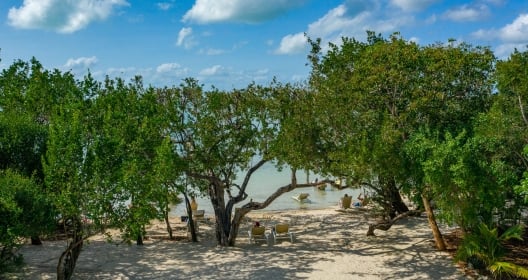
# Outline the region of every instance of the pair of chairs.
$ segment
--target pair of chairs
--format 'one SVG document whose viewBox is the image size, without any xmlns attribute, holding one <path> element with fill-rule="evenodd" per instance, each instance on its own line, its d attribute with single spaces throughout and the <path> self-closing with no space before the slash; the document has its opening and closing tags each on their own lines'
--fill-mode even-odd
<svg viewBox="0 0 528 280">
<path fill-rule="evenodd" d="M 277 224 L 272 228 L 271 233 L 266 233 L 266 230 L 264 226 L 254 226 L 248 231 L 249 239 L 250 243 L 256 243 L 257 240 L 264 240 L 268 245 L 272 238 L 274 245 L 278 239 L 285 239 L 283 238 L 289 239 L 293 244 L 294 240 L 294 234 L 289 229 L 289 224 Z"/>
</svg>

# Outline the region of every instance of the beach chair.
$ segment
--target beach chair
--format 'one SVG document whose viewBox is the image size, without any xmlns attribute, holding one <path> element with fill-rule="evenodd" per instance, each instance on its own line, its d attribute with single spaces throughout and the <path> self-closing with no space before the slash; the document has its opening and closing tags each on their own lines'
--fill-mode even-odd
<svg viewBox="0 0 528 280">
<path fill-rule="evenodd" d="M 340 207 L 343 209 L 347 209 L 351 207 L 352 197 L 350 196 L 345 196 L 340 199 Z"/>
<path fill-rule="evenodd" d="M 290 239 L 290 240 L 293 244 L 294 240 L 294 237 L 293 232 L 290 232 L 288 224 L 276 224 L 273 229 L 272 231 L 273 239 L 274 243 L 276 243 L 277 239 L 281 238 L 285 238 Z"/>
<path fill-rule="evenodd" d="M 250 245 L 252 243 L 256 243 L 257 240 L 265 240 L 267 244 L 268 242 L 268 237 L 265 231 L 265 227 L 263 226 L 254 226 L 249 230 L 248 231 Z"/>
</svg>

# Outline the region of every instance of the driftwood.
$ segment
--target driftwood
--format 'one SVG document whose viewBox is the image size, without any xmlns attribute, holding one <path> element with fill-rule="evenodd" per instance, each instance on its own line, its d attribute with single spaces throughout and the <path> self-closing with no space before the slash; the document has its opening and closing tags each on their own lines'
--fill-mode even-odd
<svg viewBox="0 0 528 280">
<path fill-rule="evenodd" d="M 375 236 L 374 231 L 377 229 L 386 231 L 390 229 L 395 222 L 406 217 L 411 216 L 419 215 L 422 211 L 420 210 L 410 210 L 398 215 L 392 219 L 391 220 L 369 225 L 369 230 L 368 228 L 367 236 Z"/>
</svg>

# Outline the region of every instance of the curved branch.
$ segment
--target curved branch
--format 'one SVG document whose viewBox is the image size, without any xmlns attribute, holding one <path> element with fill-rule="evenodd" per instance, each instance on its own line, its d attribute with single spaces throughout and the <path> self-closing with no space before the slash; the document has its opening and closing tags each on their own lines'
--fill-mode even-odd
<svg viewBox="0 0 528 280">
<path fill-rule="evenodd" d="M 413 216 L 418 215 L 423 211 L 419 210 L 412 210 L 408 211 L 398 215 L 392 219 L 386 222 L 383 222 L 375 224 L 370 224 L 367 232 L 367 236 L 375 236 L 374 231 L 375 230 L 377 229 L 386 231 L 390 229 L 395 222 L 408 216 Z"/>
</svg>

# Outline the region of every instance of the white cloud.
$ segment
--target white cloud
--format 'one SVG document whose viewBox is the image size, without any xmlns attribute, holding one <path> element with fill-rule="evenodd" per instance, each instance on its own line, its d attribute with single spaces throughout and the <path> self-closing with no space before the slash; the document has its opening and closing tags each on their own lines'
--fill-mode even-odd
<svg viewBox="0 0 528 280">
<path fill-rule="evenodd" d="M 204 76 L 215 76 L 219 75 L 226 74 L 225 68 L 220 65 L 214 65 L 214 66 L 207 68 L 204 69 L 200 71 L 199 75 Z"/>
<path fill-rule="evenodd" d="M 193 6 L 183 17 L 183 22 L 190 22 L 205 23 L 230 21 L 250 23 L 255 23 L 264 21 L 275 17 L 293 8 L 298 7 L 308 1 L 306 0 L 254 0 L 250 1 L 246 0 L 197 0 Z"/>
<path fill-rule="evenodd" d="M 310 36 L 321 37 L 325 37 L 331 34 L 336 32 L 340 32 L 348 26 L 353 26 L 353 21 L 358 22 L 362 21 L 361 19 L 369 15 L 368 14 L 367 10 L 361 11 L 353 18 L 347 16 L 347 6 L 343 5 L 339 5 L 339 6 L 331 10 L 325 15 L 319 19 L 315 22 L 310 24 L 308 28 L 308 33 Z"/>
<path fill-rule="evenodd" d="M 193 32 L 192 28 L 188 27 L 183 27 L 179 32 L 176 44 L 177 46 L 181 46 L 185 48 L 185 49 L 189 49 L 193 47 L 196 43 L 194 39 Z"/>
<path fill-rule="evenodd" d="M 169 2 L 160 2 L 156 3 L 156 4 L 159 9 L 160 9 L 165 11 L 170 9 L 171 7 L 172 9 L 173 4 Z"/>
<path fill-rule="evenodd" d="M 341 43 L 341 37 L 355 38 L 359 40 L 366 38 L 366 31 L 369 30 L 381 33 L 398 31 L 401 26 L 408 25 L 415 20 L 407 15 L 397 15 L 387 18 L 382 15 L 383 11 L 381 6 L 376 2 L 365 0 L 358 1 L 348 1 L 328 11 L 325 15 L 316 21 L 308 25 L 306 33 L 311 38 L 321 38 L 323 42 L 321 46 L 325 47 L 329 41 L 337 44 Z M 284 36 L 279 47 L 274 53 L 281 54 L 299 52 L 306 40 L 301 33 L 297 33 Z"/>
<path fill-rule="evenodd" d="M 480 39 L 487 40 L 487 41 L 492 40 L 499 39 L 501 43 L 495 49 L 495 54 L 499 57 L 503 57 L 507 56 L 516 48 L 520 50 L 525 49 L 528 42 L 528 14 L 521 14 L 511 23 L 506 25 L 499 29 L 481 29 L 473 33 L 472 32 L 472 36 Z"/>
<path fill-rule="evenodd" d="M 421 11 L 425 9 L 429 6 L 437 1 L 438 0 L 390 0 L 391 4 L 398 7 L 404 11 L 411 12 Z"/>
<path fill-rule="evenodd" d="M 157 74 L 182 76 L 188 73 L 188 69 L 181 66 L 180 64 L 176 63 L 164 63 L 156 67 L 156 72 Z"/>
<path fill-rule="evenodd" d="M 467 5 L 463 5 L 454 9 L 450 9 L 444 13 L 444 17 L 453 21 L 461 22 L 468 21 L 477 21 L 489 16 L 490 12 L 488 6 L 484 5 L 473 6 Z"/>
<path fill-rule="evenodd" d="M 88 68 L 96 63 L 97 63 L 97 58 L 94 56 L 90 57 L 86 57 L 72 58 L 68 59 L 68 60 L 64 66 L 64 68 L 68 69 L 83 68 Z"/>
<path fill-rule="evenodd" d="M 302 52 L 306 48 L 307 44 L 307 39 L 304 34 L 305 33 L 296 33 L 298 34 L 288 35 L 284 37 L 283 37 L 278 48 L 275 52 L 275 53 L 280 54 L 290 54 Z"/>
<path fill-rule="evenodd" d="M 499 37 L 504 41 L 508 42 L 519 43 L 524 43 L 528 41 L 528 14 L 521 14 L 510 24 L 507 25 L 500 29 Z"/>
<path fill-rule="evenodd" d="M 13 7 L 9 9 L 8 16 L 8 24 L 14 27 L 24 29 L 39 29 L 52 30 L 61 33 L 72 33 L 84 28 L 93 21 L 98 20 L 103 20 L 109 17 L 115 7 L 130 5 L 124 0 L 78 0 L 74 1 L 68 0 L 24 0 L 22 6 L 18 8 Z"/>
<path fill-rule="evenodd" d="M 409 42 L 413 42 L 417 44 L 419 44 L 420 40 L 418 37 L 412 37 L 408 39 Z"/>
<path fill-rule="evenodd" d="M 510 56 L 513 52 L 516 49 L 520 51 L 524 51 L 527 49 L 526 44 L 515 44 L 505 43 L 507 44 L 502 44 L 496 47 L 494 51 L 494 54 L 500 59 L 504 59 Z"/>
</svg>

